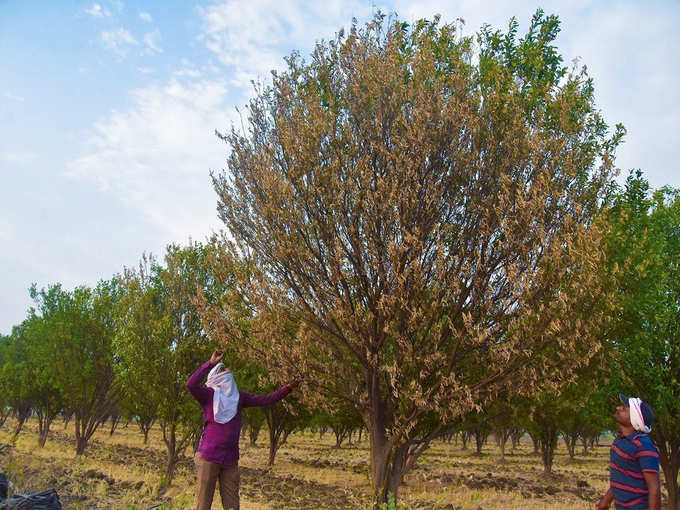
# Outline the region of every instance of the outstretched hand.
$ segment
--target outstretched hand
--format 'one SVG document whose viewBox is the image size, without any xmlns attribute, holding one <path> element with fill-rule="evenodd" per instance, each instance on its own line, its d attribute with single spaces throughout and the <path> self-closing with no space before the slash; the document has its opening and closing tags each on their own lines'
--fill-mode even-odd
<svg viewBox="0 0 680 510">
<path fill-rule="evenodd" d="M 293 390 L 300 386 L 302 379 L 298 377 L 291 382 L 287 385 Z"/>
<path fill-rule="evenodd" d="M 212 355 L 210 359 L 210 364 L 215 365 L 222 360 L 223 356 L 224 356 L 224 352 L 219 350 L 215 350 Z"/>
</svg>

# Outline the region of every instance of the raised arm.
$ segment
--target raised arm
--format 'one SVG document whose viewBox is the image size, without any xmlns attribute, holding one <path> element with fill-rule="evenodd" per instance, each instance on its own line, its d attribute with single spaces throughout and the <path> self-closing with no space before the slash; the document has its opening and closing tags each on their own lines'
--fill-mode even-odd
<svg viewBox="0 0 680 510">
<path fill-rule="evenodd" d="M 222 351 L 215 351 L 209 360 L 203 364 L 191 375 L 187 381 L 186 386 L 192 395 L 202 404 L 209 402 L 213 394 L 212 390 L 206 387 L 201 384 L 204 379 L 212 368 L 222 359 L 223 355 Z"/>
<path fill-rule="evenodd" d="M 285 385 L 273 392 L 263 395 L 255 395 L 241 391 L 241 402 L 243 407 L 261 407 L 271 405 L 285 397 L 295 388 L 300 384 L 296 381 Z"/>
</svg>

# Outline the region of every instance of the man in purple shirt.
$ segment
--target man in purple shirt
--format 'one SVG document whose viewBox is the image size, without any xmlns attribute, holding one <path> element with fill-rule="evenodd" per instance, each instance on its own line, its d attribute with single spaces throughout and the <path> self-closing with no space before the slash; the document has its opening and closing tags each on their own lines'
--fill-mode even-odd
<svg viewBox="0 0 680 510">
<path fill-rule="evenodd" d="M 204 427 L 199 447 L 195 457 L 198 491 L 196 510 L 210 510 L 218 478 L 223 509 L 239 510 L 239 474 L 238 467 L 240 434 L 242 423 L 242 411 L 243 407 L 264 406 L 273 404 L 286 396 L 299 385 L 300 381 L 295 381 L 280 388 L 276 391 L 262 396 L 257 396 L 238 390 L 230 370 L 220 362 L 224 354 L 220 351 L 215 351 L 209 360 L 198 368 L 189 378 L 186 384 L 188 389 L 201 405 L 204 417 Z M 207 386 L 200 384 L 208 374 Z"/>
</svg>

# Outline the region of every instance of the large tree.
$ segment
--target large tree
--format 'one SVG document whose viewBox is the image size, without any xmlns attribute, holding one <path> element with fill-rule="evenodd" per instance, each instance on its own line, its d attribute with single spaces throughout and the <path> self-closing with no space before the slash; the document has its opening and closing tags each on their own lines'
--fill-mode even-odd
<svg viewBox="0 0 680 510">
<path fill-rule="evenodd" d="M 622 135 L 622 127 L 611 134 L 595 108 L 593 84 L 582 69 L 569 73 L 552 43 L 560 29 L 558 19 L 538 11 L 524 37 L 518 38 L 514 19 L 507 33 L 483 29 L 476 41 L 461 36 L 453 25 L 423 20 L 411 25 L 379 15 L 370 23 L 317 45 L 309 62 L 294 53 L 287 60 L 287 70 L 273 74 L 273 84 L 259 87 L 249 106 L 247 129 L 220 135 L 229 146 L 228 169 L 214 177 L 220 216 L 234 240 L 233 251 L 250 261 L 254 274 L 247 287 L 253 316 L 269 327 L 255 327 L 237 344 L 258 358 L 278 379 L 304 373 L 309 383 L 304 396 L 323 405 L 340 399 L 354 407 L 362 417 L 370 438 L 370 461 L 376 507 L 397 491 L 403 477 L 426 448 L 457 417 L 490 402 L 498 392 L 533 394 L 540 385 L 555 384 L 599 349 L 588 329 L 603 314 L 605 287 L 600 276 L 599 230 L 591 223 L 613 168 L 613 153 Z M 220 334 L 238 335 L 243 326 L 224 309 L 206 318 Z M 279 331 L 289 320 L 301 324 L 295 336 Z"/>
<path fill-rule="evenodd" d="M 678 490 L 678 472 L 680 468 L 680 190 L 664 188 L 651 192 L 648 181 L 637 170 L 629 175 L 624 187 L 614 194 L 609 215 L 611 232 L 607 239 L 608 257 L 612 265 L 622 268 L 618 286 L 621 309 L 614 338 L 622 391 L 639 396 L 653 406 L 658 422 L 653 426 L 652 436 L 660 451 L 660 461 L 664 474 L 670 510 L 680 509 L 680 494 Z"/>
</svg>

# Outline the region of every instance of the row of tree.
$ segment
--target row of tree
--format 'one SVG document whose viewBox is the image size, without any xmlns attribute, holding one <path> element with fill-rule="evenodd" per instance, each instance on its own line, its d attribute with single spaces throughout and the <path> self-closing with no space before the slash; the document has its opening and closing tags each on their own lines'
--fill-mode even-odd
<svg viewBox="0 0 680 510">
<path fill-rule="evenodd" d="M 182 383 L 216 343 L 223 345 L 242 379 L 257 388 L 302 375 L 302 404 L 286 411 L 302 418 L 306 409 L 359 416 L 368 436 L 375 508 L 397 496 L 402 479 L 432 442 L 473 412 L 502 416 L 503 402 L 530 401 L 527 416 L 557 425 L 534 430 L 548 467 L 559 429 L 575 443 L 560 409 L 599 388 L 622 389 L 650 401 L 660 418 L 654 430 L 670 500 L 678 508 L 677 475 L 680 464 L 679 396 L 679 192 L 664 188 L 653 193 L 639 172 L 630 175 L 624 190 L 615 185 L 614 156 L 625 132 L 621 125 L 610 131 L 595 103 L 594 85 L 583 67 L 566 68 L 554 44 L 560 21 L 538 10 L 523 37 L 514 18 L 505 32 L 483 28 L 475 38 L 462 36 L 455 25 L 421 19 L 412 25 L 378 14 L 372 22 L 317 45 L 308 62 L 294 53 L 269 85 L 258 86 L 243 129 L 217 134 L 229 145 L 228 168 L 212 177 L 226 234 L 204 246 L 170 247 L 162 265 L 151 259 L 96 288 L 31 290 L 38 306 L 12 336 L 13 349 L 39 350 L 43 365 L 7 363 L 2 369 L 28 375 L 27 393 L 43 378 L 56 384 L 75 420 L 78 444 L 84 444 L 117 395 L 144 424 L 157 419 L 168 447 L 168 471 L 197 428 L 180 425 L 198 416 Z M 56 407 L 42 394 L 26 395 L 11 403 L 20 417 L 30 405 L 47 425 Z M 269 430 L 273 438 L 287 436 L 269 416 Z M 596 399 L 582 409 L 603 407 L 607 400 Z M 100 379 L 95 388 L 84 383 L 94 373 Z"/>
</svg>

